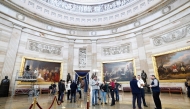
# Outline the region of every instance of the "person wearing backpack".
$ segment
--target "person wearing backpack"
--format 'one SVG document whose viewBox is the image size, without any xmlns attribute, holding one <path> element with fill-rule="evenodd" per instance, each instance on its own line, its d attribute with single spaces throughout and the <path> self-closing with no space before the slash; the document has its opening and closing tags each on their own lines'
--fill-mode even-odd
<svg viewBox="0 0 190 109">
<path fill-rule="evenodd" d="M 185 85 L 187 89 L 187 95 L 190 99 L 190 77 L 187 77 L 185 84 Z"/>
</svg>

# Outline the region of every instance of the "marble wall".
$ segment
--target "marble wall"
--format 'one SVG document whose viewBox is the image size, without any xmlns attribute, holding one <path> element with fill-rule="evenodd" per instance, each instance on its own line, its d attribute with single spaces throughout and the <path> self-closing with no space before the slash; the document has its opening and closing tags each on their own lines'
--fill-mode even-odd
<svg viewBox="0 0 190 109">
<path fill-rule="evenodd" d="M 141 22 L 137 22 L 131 26 L 133 24 L 125 25 L 127 28 L 111 29 L 111 34 L 107 34 L 109 30 L 101 30 L 101 35 L 97 32 L 91 31 L 87 32 L 87 30 L 76 32 L 73 27 L 69 32 L 60 28 L 53 26 L 49 26 L 48 21 L 47 24 L 31 18 L 32 20 L 25 18 L 25 21 L 11 17 L 5 14 L 0 13 L 0 79 L 4 78 L 5 75 L 8 75 L 11 81 L 11 87 L 10 91 L 12 91 L 13 87 L 22 87 L 22 86 L 15 84 L 15 80 L 16 72 L 19 71 L 21 66 L 23 57 L 27 57 L 46 60 L 59 61 L 63 63 L 62 79 L 66 79 L 67 73 L 71 73 L 72 78 L 74 79 L 75 74 L 74 70 L 90 70 L 90 76 L 95 68 L 99 71 L 97 74 L 100 81 L 102 78 L 102 62 L 115 61 L 133 59 L 135 63 L 136 67 L 136 72 L 138 76 L 143 69 L 149 75 L 154 74 L 154 69 L 152 59 L 152 55 L 178 49 L 184 47 L 190 46 L 190 43 L 186 43 L 189 41 L 190 33 L 189 24 L 190 26 L 190 18 L 188 4 L 179 4 L 182 6 L 174 11 L 170 12 L 166 12 L 158 11 L 155 15 L 151 14 L 145 19 Z M 31 42 L 40 43 L 47 46 L 47 48 L 40 48 L 43 49 L 47 49 L 48 48 L 47 52 L 42 52 L 34 49 L 37 48 L 31 48 Z M 185 33 L 172 37 L 171 40 L 164 41 L 162 37 L 173 32 L 178 31 L 182 33 L 184 28 L 186 29 Z M 185 92 L 184 82 L 161 82 L 160 86 L 178 86 L 183 87 Z M 8 7 L 4 6 L 5 12 L 9 11 L 15 14 L 15 10 L 8 10 Z M 82 57 L 81 59 L 80 50 L 85 49 L 85 54 L 81 55 L 85 57 Z M 171 8 L 174 9 L 179 5 L 171 4 Z M 129 86 L 129 83 L 124 83 L 121 87 Z M 160 16 L 158 19 L 152 20 L 155 16 Z M 57 48 L 53 54 L 51 48 Z M 148 83 L 150 83 L 150 77 L 148 77 Z M 47 87 L 47 85 L 43 85 L 40 87 Z M 144 24 L 142 24 L 144 20 Z M 175 2 L 178 3 L 179 1 Z"/>
</svg>

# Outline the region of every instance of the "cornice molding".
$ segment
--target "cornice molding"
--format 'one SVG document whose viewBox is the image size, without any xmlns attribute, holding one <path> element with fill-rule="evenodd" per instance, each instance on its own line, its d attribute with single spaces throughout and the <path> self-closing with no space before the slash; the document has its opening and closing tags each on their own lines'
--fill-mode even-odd
<svg viewBox="0 0 190 109">
<path fill-rule="evenodd" d="M 0 1 L 3 4 L 14 10 L 18 11 L 18 12 L 23 14 L 21 15 L 24 15 L 33 19 L 38 20 L 38 21 L 48 23 L 46 24 L 62 28 L 64 27 L 65 29 L 69 29 L 73 28 L 71 29 L 82 30 L 88 30 L 86 31 L 93 30 L 102 30 L 102 29 L 104 30 L 114 28 L 120 27 L 128 24 L 134 22 L 136 22 L 136 19 L 140 19 L 146 17 L 144 16 L 150 15 L 153 11 L 151 10 L 157 10 L 157 11 L 161 8 L 162 8 L 166 5 L 168 5 L 172 1 L 174 0 L 170 0 L 166 1 L 161 2 L 163 3 L 158 4 L 150 9 L 146 10 L 148 11 L 142 12 L 142 13 L 132 17 L 128 19 L 123 20 L 116 22 L 108 24 L 102 25 L 89 26 L 73 25 L 68 24 L 64 23 L 57 22 L 43 17 L 24 9 L 21 7 L 17 7 L 19 6 L 10 1 Z"/>
</svg>

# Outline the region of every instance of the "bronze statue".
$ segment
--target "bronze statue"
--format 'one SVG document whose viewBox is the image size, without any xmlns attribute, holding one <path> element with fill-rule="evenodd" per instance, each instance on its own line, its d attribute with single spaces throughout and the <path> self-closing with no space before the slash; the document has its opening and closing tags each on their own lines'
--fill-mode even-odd
<svg viewBox="0 0 190 109">
<path fill-rule="evenodd" d="M 67 78 L 67 84 L 69 80 L 70 82 L 71 80 L 71 78 L 70 73 L 68 73 Z"/>
<path fill-rule="evenodd" d="M 143 71 L 145 70 L 142 70 L 141 77 L 145 84 L 147 84 L 146 78 L 147 80 L 147 74 Z"/>
<path fill-rule="evenodd" d="M 10 80 L 9 81 L 8 76 L 5 76 L 5 80 L 4 78 L 1 82 L 0 91 L 0 97 L 8 97 L 9 92 Z"/>
</svg>

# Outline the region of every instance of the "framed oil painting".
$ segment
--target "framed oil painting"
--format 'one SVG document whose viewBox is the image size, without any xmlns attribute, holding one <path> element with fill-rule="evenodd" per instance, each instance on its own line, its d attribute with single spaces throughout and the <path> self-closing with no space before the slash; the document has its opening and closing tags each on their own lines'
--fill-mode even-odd
<svg viewBox="0 0 190 109">
<path fill-rule="evenodd" d="M 132 80 L 133 75 L 136 74 L 135 66 L 133 58 L 132 60 L 128 60 L 116 61 L 103 62 L 102 65 L 102 78 L 103 76 L 102 80 L 104 81 L 104 79 L 107 83 L 109 80 L 110 79 L 114 79 L 121 83 L 126 82 L 130 82 L 128 81 Z"/>
<path fill-rule="evenodd" d="M 21 67 L 21 74 L 23 78 L 27 79 L 28 78 L 32 78 L 30 77 L 37 79 L 38 84 L 50 84 L 50 82 L 59 82 L 61 76 L 62 68 L 62 62 L 58 61 L 48 60 L 43 59 L 29 58 L 23 57 L 23 59 Z M 23 83 L 25 82 L 21 82 L 21 84 Z"/>
<path fill-rule="evenodd" d="M 167 81 L 180 81 L 178 82 L 184 81 L 189 75 L 190 77 L 190 47 L 187 47 L 180 49 L 169 52 L 164 53 L 156 55 L 153 56 L 154 70 L 156 74 L 156 76 L 160 79 L 158 80 Z"/>
</svg>

